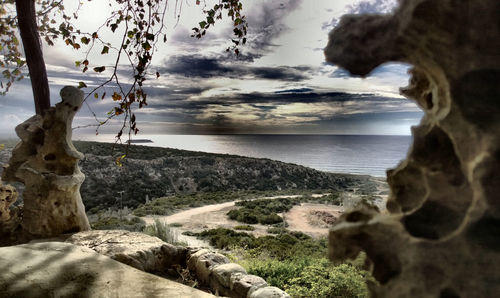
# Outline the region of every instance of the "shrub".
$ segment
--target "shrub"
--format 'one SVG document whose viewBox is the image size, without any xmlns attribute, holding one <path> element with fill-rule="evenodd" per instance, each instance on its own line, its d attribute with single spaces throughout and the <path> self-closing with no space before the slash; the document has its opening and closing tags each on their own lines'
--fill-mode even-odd
<svg viewBox="0 0 500 298">
<path fill-rule="evenodd" d="M 270 258 L 258 258 L 246 259 L 240 263 L 247 269 L 248 273 L 256 275 L 265 279 L 269 285 L 278 287 L 285 290 L 293 297 L 313 297 L 317 298 L 328 297 L 369 297 L 367 286 L 366 282 L 374 280 L 367 272 L 349 264 L 343 264 L 336 266 L 332 265 L 326 258 L 319 258 L 304 256 L 283 260 L 278 260 Z"/>
<path fill-rule="evenodd" d="M 153 224 L 149 225 L 144 228 L 143 233 L 160 238 L 162 240 L 168 243 L 174 244 L 178 244 L 178 239 L 177 235 L 166 222 L 163 222 L 158 219 L 155 219 Z"/>
<path fill-rule="evenodd" d="M 97 230 L 124 230 L 141 232 L 145 228 L 146 224 L 141 218 L 135 217 L 130 218 L 124 217 L 121 219 L 118 217 L 114 217 L 110 216 L 108 217 L 103 217 L 96 220 L 91 223 L 91 228 Z"/>
<path fill-rule="evenodd" d="M 331 265 L 327 259 L 321 259 L 306 267 L 295 277 L 289 280 L 289 284 L 284 288 L 292 297 L 369 297 L 366 281 L 367 272 L 360 270 L 353 266 L 347 264 L 343 264 L 336 266 Z"/>
<path fill-rule="evenodd" d="M 255 227 L 248 225 L 240 225 L 236 226 L 232 229 L 239 230 L 254 231 L 255 229 Z"/>
<path fill-rule="evenodd" d="M 285 228 L 281 227 L 271 227 L 267 229 L 266 232 L 272 234 L 279 234 L 288 232 L 289 231 Z"/>
</svg>

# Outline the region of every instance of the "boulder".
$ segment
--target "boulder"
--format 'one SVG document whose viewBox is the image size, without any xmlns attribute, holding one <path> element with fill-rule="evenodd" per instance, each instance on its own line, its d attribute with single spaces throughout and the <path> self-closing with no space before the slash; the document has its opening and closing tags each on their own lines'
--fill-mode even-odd
<svg viewBox="0 0 500 298">
<path fill-rule="evenodd" d="M 268 287 L 270 286 L 266 287 L 258 288 L 249 292 L 247 297 L 250 298 L 290 298 L 290 297 L 287 293 L 276 287 Z"/>
<path fill-rule="evenodd" d="M 41 242 L 0 248 L 0 297 L 120 297 L 190 297 L 216 297 L 212 295 L 195 289 L 136 269 L 118 262 L 106 256 L 101 255 L 88 248 L 74 245 L 69 243 L 53 242 L 45 243 Z"/>
<path fill-rule="evenodd" d="M 325 52 L 327 61 L 340 65 L 354 74 L 364 76 L 383 63 L 392 61 L 405 62 L 413 65 L 409 87 L 401 89 L 402 94 L 416 101 L 425 113 L 419 126 L 412 128 L 413 142 L 406 159 L 394 169 L 386 172 L 391 191 L 387 206 L 388 214 L 374 215 L 366 211 L 348 214 L 331 231 L 329 236 L 330 258 L 335 261 L 354 257 L 363 249 L 374 264 L 373 274 L 380 284 L 371 288 L 374 297 L 496 297 L 500 291 L 500 273 L 498 266 L 500 259 L 500 116 L 500 28 L 498 24 L 500 5 L 499 0 L 401 0 L 398 7 L 391 15 L 354 15 L 344 16 L 337 27 L 332 31 Z"/>
<path fill-rule="evenodd" d="M 69 237 L 66 242 L 90 248 L 99 253 L 143 271 L 150 272 L 163 272 L 174 265 L 179 265 L 185 268 L 186 262 L 187 249 L 183 247 L 171 245 L 162 241 L 161 239 L 141 233 L 121 230 L 95 230 L 76 233 Z"/>
<path fill-rule="evenodd" d="M 239 273 L 231 274 L 230 285 L 231 294 L 232 292 L 235 297 L 247 297 L 249 292 L 257 290 L 258 288 L 267 287 L 268 285 L 266 281 L 262 278 L 258 276 Z"/>
<path fill-rule="evenodd" d="M 221 254 L 213 252 L 209 252 L 203 254 L 197 258 L 197 260 L 194 266 L 194 270 L 191 271 L 195 273 L 196 277 L 201 283 L 206 285 L 210 285 L 210 280 L 212 276 L 213 269 L 218 265 L 225 264 L 229 263 L 229 259 L 225 256 Z"/>
<path fill-rule="evenodd" d="M 217 281 L 223 286 L 228 288 L 230 287 L 231 277 L 233 275 L 236 273 L 241 273 L 245 274 L 247 273 L 245 269 L 241 266 L 237 264 L 233 263 L 227 263 L 229 264 L 224 264 L 216 266 L 213 269 L 213 274 Z"/>
</svg>

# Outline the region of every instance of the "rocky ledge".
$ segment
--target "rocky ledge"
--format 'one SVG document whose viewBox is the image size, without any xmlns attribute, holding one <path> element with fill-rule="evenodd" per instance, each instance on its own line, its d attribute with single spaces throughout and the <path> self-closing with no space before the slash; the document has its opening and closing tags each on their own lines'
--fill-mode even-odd
<svg viewBox="0 0 500 298">
<path fill-rule="evenodd" d="M 287 293 L 275 287 L 271 287 L 260 277 L 248 274 L 244 268 L 237 264 L 231 263 L 227 257 L 212 250 L 177 246 L 166 243 L 158 238 L 140 233 L 118 230 L 111 231 L 87 231 L 74 234 L 64 241 L 67 243 L 84 247 L 140 270 L 152 273 L 164 273 L 177 268 L 187 268 L 191 274 L 195 276 L 200 284 L 209 288 L 213 293 L 236 298 L 283 298 L 290 297 Z"/>
<path fill-rule="evenodd" d="M 154 297 L 216 297 L 210 294 L 192 288 L 136 269 L 118 262 L 89 248 L 61 242 L 45 242 L 43 243 L 33 243 L 0 248 L 0 268 L 5 268 L 0 271 L 0 297 Z"/>
</svg>

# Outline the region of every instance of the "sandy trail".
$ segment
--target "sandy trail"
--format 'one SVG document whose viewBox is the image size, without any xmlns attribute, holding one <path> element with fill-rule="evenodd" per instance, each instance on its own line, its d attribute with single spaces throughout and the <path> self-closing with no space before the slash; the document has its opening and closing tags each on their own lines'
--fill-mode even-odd
<svg viewBox="0 0 500 298">
<path fill-rule="evenodd" d="M 178 223 L 183 225 L 180 227 L 173 227 L 171 228 L 177 235 L 178 242 L 184 242 L 191 246 L 197 246 L 210 247 L 209 243 L 191 236 L 181 235 L 185 231 L 200 232 L 207 229 L 222 228 L 232 228 L 238 225 L 243 225 L 243 223 L 231 220 L 226 215 L 231 209 L 236 209 L 235 201 L 216 204 L 208 205 L 187 210 L 166 216 L 147 216 L 142 218 L 148 225 L 153 224 L 155 219 L 168 224 Z M 256 228 L 251 233 L 257 236 L 267 234 L 266 231 L 268 226 L 258 224 L 253 226 Z M 261 197 L 258 199 L 296 198 L 302 195 L 281 195 L 283 196 Z"/>
<path fill-rule="evenodd" d="M 191 246 L 210 247 L 209 243 L 191 236 L 181 235 L 184 231 L 200 232 L 207 229 L 224 228 L 233 228 L 236 226 L 245 224 L 231 220 L 225 215 L 231 210 L 236 208 L 235 201 L 209 205 L 178 212 L 174 214 L 166 216 L 147 216 L 142 218 L 148 224 L 152 224 L 156 218 L 168 224 L 176 223 L 183 225 L 180 227 L 170 227 L 176 233 L 179 242 L 184 242 Z M 314 237 L 324 237 L 328 235 L 328 228 L 318 226 L 312 222 L 318 219 L 311 216 L 311 212 L 316 211 L 323 211 L 329 213 L 337 219 L 344 211 L 344 207 L 332 205 L 305 203 L 300 204 L 302 205 L 295 206 L 288 212 L 282 215 L 289 225 L 288 229 L 294 231 L 300 231 Z M 383 210 L 387 196 L 386 192 L 388 188 L 384 178 L 375 178 L 373 179 L 377 184 L 377 192 L 373 194 L 379 195 L 383 199 L 379 203 Z M 244 231 L 257 236 L 268 235 L 267 230 L 269 226 L 258 224 L 254 224 L 255 231 Z M 297 198 L 303 195 L 280 195 L 282 196 L 261 197 L 258 199 Z M 312 197 L 320 197 L 328 194 L 313 194 Z M 346 192 L 346 195 L 352 196 L 356 196 L 359 194 Z"/>
</svg>

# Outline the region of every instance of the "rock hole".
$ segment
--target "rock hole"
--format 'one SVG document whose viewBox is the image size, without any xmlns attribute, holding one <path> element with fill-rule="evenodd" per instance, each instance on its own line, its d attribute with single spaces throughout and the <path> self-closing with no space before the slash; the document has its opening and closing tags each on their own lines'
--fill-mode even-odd
<svg viewBox="0 0 500 298">
<path fill-rule="evenodd" d="M 447 134 L 439 127 L 435 126 L 424 136 L 415 139 L 412 151 L 412 156 L 416 163 L 419 164 L 433 172 L 442 172 L 449 178 L 448 181 L 454 185 L 459 185 L 463 183 L 464 179 L 458 158 L 456 155 L 453 143 Z"/>
<path fill-rule="evenodd" d="M 433 108 L 434 104 L 433 103 L 433 97 L 432 93 L 428 93 L 425 97 L 426 106 L 429 110 Z"/>
<path fill-rule="evenodd" d="M 498 252 L 500 252 L 500 219 L 491 217 L 487 217 L 481 219 L 475 223 L 471 225 L 467 233 L 468 240 L 475 244 L 488 249 Z"/>
<path fill-rule="evenodd" d="M 345 218 L 346 221 L 351 222 L 369 221 L 372 217 L 371 215 L 363 213 L 364 212 L 358 211 L 354 211 L 347 214 L 347 216 Z"/>
<path fill-rule="evenodd" d="M 78 109 L 78 107 L 74 107 L 73 110 L 74 111 L 76 112 Z"/>
<path fill-rule="evenodd" d="M 456 291 L 450 288 L 446 288 L 442 290 L 440 294 L 440 298 L 460 298 L 460 297 L 456 292 Z"/>
<path fill-rule="evenodd" d="M 56 155 L 52 153 L 50 153 L 44 156 L 44 160 L 48 161 L 52 161 L 56 160 Z"/>
<path fill-rule="evenodd" d="M 419 168 L 409 163 L 405 168 L 396 170 L 388 171 L 387 174 L 387 181 L 391 188 L 395 200 L 388 201 L 387 206 L 388 211 L 392 213 L 405 212 L 409 212 L 420 206 L 425 199 L 426 193 L 425 183 L 422 172 Z"/>
<path fill-rule="evenodd" d="M 375 265 L 373 271 L 373 275 L 381 284 L 385 284 L 394 277 L 401 273 L 401 265 L 398 259 L 394 256 L 388 256 L 381 254 L 379 254 L 374 256 L 370 256 L 370 258 Z"/>
<path fill-rule="evenodd" d="M 459 226 L 462 216 L 452 209 L 448 207 L 431 200 L 425 203 L 422 207 L 413 213 L 403 218 L 403 222 L 406 229 L 412 236 L 435 240 L 440 238 L 453 231 Z"/>
<path fill-rule="evenodd" d="M 78 227 L 73 227 L 69 229 L 62 232 L 62 234 L 70 234 L 78 232 L 80 232 L 80 228 Z"/>
<path fill-rule="evenodd" d="M 58 202 L 54 202 L 54 206 L 56 207 L 60 207 L 58 206 L 62 205 Z"/>
</svg>

